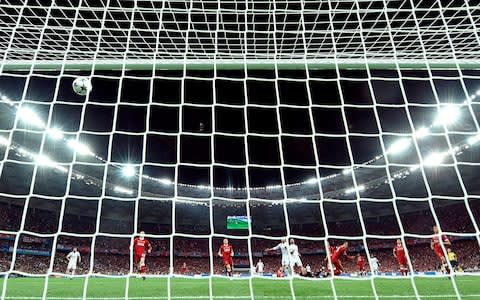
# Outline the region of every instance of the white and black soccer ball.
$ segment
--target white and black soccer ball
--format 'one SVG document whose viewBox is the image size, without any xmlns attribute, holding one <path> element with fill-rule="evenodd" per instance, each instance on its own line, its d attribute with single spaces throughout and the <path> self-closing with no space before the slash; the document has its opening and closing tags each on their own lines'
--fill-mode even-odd
<svg viewBox="0 0 480 300">
<path fill-rule="evenodd" d="M 85 77 L 78 77 L 80 78 L 76 78 L 72 84 L 72 87 L 75 93 L 79 95 L 84 96 L 88 94 L 92 89 L 92 85 L 90 79 L 91 78 Z"/>
</svg>

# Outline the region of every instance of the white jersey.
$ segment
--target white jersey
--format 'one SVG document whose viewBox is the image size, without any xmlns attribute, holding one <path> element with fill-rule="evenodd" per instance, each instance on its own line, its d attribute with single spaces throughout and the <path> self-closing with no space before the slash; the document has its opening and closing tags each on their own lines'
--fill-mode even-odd
<svg viewBox="0 0 480 300">
<path fill-rule="evenodd" d="M 281 249 L 282 259 L 282 265 L 289 265 L 289 260 L 290 262 L 289 255 L 289 248 L 287 243 L 279 243 L 278 245 L 273 248 L 273 250 Z"/>
<path fill-rule="evenodd" d="M 291 253 L 292 257 L 299 257 L 299 255 L 298 246 L 295 244 L 290 244 L 289 247 L 290 255 Z"/>
<path fill-rule="evenodd" d="M 290 263 L 292 266 L 295 265 L 299 267 L 301 267 L 303 266 L 298 249 L 298 246 L 295 244 L 290 244 L 289 247 L 289 252 L 291 256 L 290 259 Z"/>
<path fill-rule="evenodd" d="M 77 264 L 80 259 L 80 254 L 77 250 L 77 252 L 72 251 L 67 255 L 67 259 L 69 259 L 69 261 L 67 269 L 76 269 Z"/>
<path fill-rule="evenodd" d="M 370 261 L 371 269 L 374 270 L 378 270 L 378 259 L 376 257 L 372 257 L 371 259 L 370 257 Z"/>
<path fill-rule="evenodd" d="M 311 273 L 311 269 L 310 265 L 307 265 L 306 268 L 306 272 Z"/>
<path fill-rule="evenodd" d="M 262 262 L 258 262 L 256 266 L 257 272 L 259 273 L 263 273 L 264 271 L 264 263 Z"/>
</svg>

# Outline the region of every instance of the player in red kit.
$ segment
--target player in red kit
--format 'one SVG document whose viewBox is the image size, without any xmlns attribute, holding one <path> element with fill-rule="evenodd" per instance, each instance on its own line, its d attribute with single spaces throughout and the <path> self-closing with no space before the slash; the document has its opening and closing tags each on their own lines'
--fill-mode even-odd
<svg viewBox="0 0 480 300">
<path fill-rule="evenodd" d="M 332 266 L 335 266 L 335 270 L 333 270 L 333 274 L 336 275 L 340 275 L 344 270 L 342 264 L 340 260 L 341 256 L 345 255 L 349 258 L 352 259 L 353 257 L 347 255 L 346 252 L 348 248 L 348 242 L 344 242 L 343 244 L 335 248 L 335 250 L 331 255 L 330 259 Z M 328 249 L 331 250 L 333 249 Z"/>
<path fill-rule="evenodd" d="M 451 243 L 446 235 L 440 235 L 438 226 L 433 226 L 433 230 L 434 234 L 431 241 L 431 248 L 435 253 L 440 260 L 441 260 L 442 266 L 446 271 L 448 273 L 450 273 L 450 270 L 447 264 L 447 263 L 444 252 L 442 248 L 442 247 L 441 243 L 442 241 L 445 248 L 449 248 L 451 247 Z M 441 241 L 440 240 L 441 237 Z"/>
<path fill-rule="evenodd" d="M 145 232 L 141 230 L 139 237 L 135 238 L 134 241 L 133 245 L 134 253 L 134 262 L 137 267 L 137 272 L 138 270 L 143 278 L 144 280 L 145 278 L 145 258 L 147 253 L 151 253 L 152 249 L 152 247 L 150 243 L 146 238 L 145 240 Z"/>
<path fill-rule="evenodd" d="M 404 246 L 403 245 L 401 239 L 397 239 L 396 244 L 393 249 L 393 255 L 396 259 L 399 265 L 401 275 L 407 276 L 408 274 L 407 259 Z"/>
<path fill-rule="evenodd" d="M 225 238 L 218 252 L 218 255 L 223 258 L 223 262 L 227 275 L 228 276 L 232 276 L 233 272 L 233 259 L 234 253 L 232 245 L 229 244 L 228 239 Z"/>
<path fill-rule="evenodd" d="M 359 253 L 358 252 L 356 263 L 359 271 L 359 275 L 362 276 L 366 274 L 365 269 L 365 258 Z"/>
</svg>

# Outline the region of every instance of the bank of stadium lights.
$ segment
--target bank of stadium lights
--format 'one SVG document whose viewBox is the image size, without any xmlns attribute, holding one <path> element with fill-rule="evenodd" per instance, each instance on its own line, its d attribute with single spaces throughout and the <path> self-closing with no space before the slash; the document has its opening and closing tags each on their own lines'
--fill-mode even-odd
<svg viewBox="0 0 480 300">
<path fill-rule="evenodd" d="M 445 158 L 447 154 L 448 153 L 440 152 L 434 152 L 429 155 L 424 159 L 423 164 L 426 166 L 437 166 L 441 164 Z"/>
<path fill-rule="evenodd" d="M 280 185 L 273 185 L 271 186 L 266 186 L 266 189 L 268 190 L 275 189 L 279 189 L 283 187 Z"/>
<path fill-rule="evenodd" d="M 310 184 L 314 184 L 318 182 L 317 178 L 310 178 L 312 179 L 307 179 L 309 180 L 305 181 L 305 183 Z"/>
<path fill-rule="evenodd" d="M 357 192 L 363 191 L 367 188 L 363 185 L 358 185 L 357 187 L 353 187 L 346 190 L 345 193 L 347 194 L 351 194 Z"/>
<path fill-rule="evenodd" d="M 387 151 L 388 154 L 398 154 L 404 151 L 409 147 L 411 142 L 409 138 L 401 138 L 392 144 Z"/>
<path fill-rule="evenodd" d="M 68 172 L 68 168 L 65 167 L 60 165 L 52 160 L 48 157 L 44 155 L 32 155 L 36 163 L 40 166 L 52 168 L 54 168 L 64 173 L 66 173 Z"/>
<path fill-rule="evenodd" d="M 134 191 L 120 186 L 115 186 L 114 189 L 115 192 L 123 194 L 132 195 L 133 195 Z"/>
<path fill-rule="evenodd" d="M 47 130 L 47 132 L 49 137 L 55 140 L 60 140 L 64 138 L 64 134 L 63 133 L 60 129 L 56 128 L 51 128 Z"/>
<path fill-rule="evenodd" d="M 15 104 L 14 102 L 10 100 L 8 96 L 4 95 L 1 95 L 0 97 L 1 101 L 5 102 L 6 103 L 11 106 L 14 106 Z"/>
<path fill-rule="evenodd" d="M 67 145 L 71 148 L 76 152 L 80 154 L 85 155 L 95 156 L 95 154 L 90 150 L 88 146 L 79 142 L 74 139 L 71 139 L 67 141 Z"/>
<path fill-rule="evenodd" d="M 454 105 L 447 105 L 443 107 L 442 107 L 438 113 L 433 125 L 436 126 L 444 125 L 446 126 L 455 123 L 460 116 L 460 110 L 458 106 Z"/>
<path fill-rule="evenodd" d="M 136 171 L 135 167 L 131 165 L 126 165 L 128 166 L 123 167 L 122 172 L 123 176 L 126 177 L 132 177 L 136 175 Z"/>
<path fill-rule="evenodd" d="M 45 124 L 43 120 L 32 110 L 29 108 L 23 107 L 18 109 L 17 114 L 20 120 L 25 123 L 36 127 L 43 128 L 45 127 Z"/>
<path fill-rule="evenodd" d="M 5 137 L 0 135 L 0 145 L 5 146 L 9 147 L 7 146 L 9 146 L 9 142 L 8 138 Z"/>
<path fill-rule="evenodd" d="M 479 142 L 480 142 L 480 134 L 477 134 L 477 135 L 470 137 L 467 141 L 469 145 L 473 145 Z"/>
<path fill-rule="evenodd" d="M 426 127 L 421 127 L 421 128 L 417 130 L 413 133 L 413 137 L 417 139 L 420 139 L 425 137 L 429 135 L 430 133 L 430 129 Z"/>
</svg>

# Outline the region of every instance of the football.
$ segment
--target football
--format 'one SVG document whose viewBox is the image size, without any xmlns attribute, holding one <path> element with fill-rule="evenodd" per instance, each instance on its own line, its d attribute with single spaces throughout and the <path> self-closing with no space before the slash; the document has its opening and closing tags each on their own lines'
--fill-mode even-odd
<svg viewBox="0 0 480 300">
<path fill-rule="evenodd" d="M 72 87 L 75 93 L 79 95 L 84 96 L 88 94 L 92 89 L 90 78 L 86 77 L 80 77 L 75 79 L 72 85 Z"/>
</svg>

